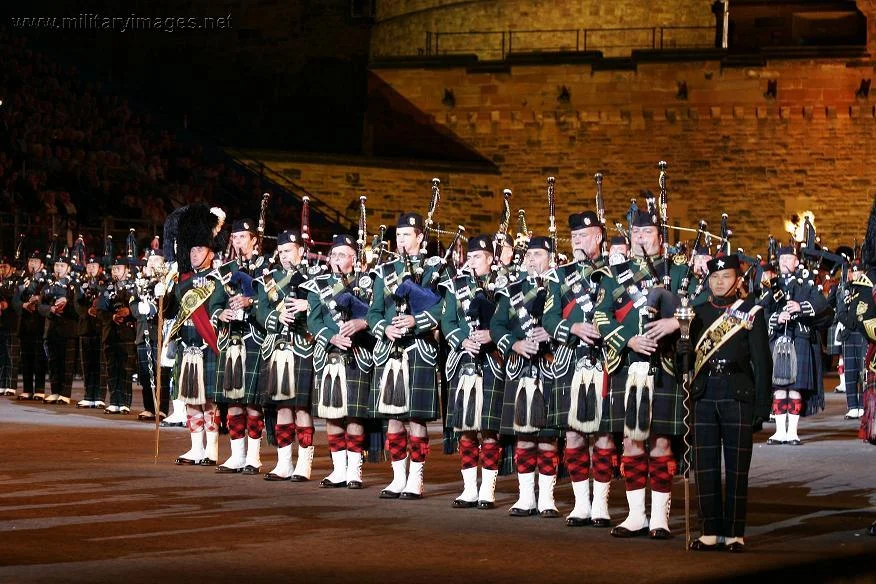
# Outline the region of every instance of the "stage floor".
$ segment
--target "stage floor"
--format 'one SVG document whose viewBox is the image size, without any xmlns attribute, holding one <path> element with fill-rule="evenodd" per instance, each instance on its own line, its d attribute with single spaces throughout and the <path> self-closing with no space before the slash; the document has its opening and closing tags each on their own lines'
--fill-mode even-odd
<svg viewBox="0 0 876 584">
<path fill-rule="evenodd" d="M 328 473 L 329 457 L 324 433 L 318 430 L 314 480 L 308 483 L 266 482 L 261 476 L 217 475 L 214 468 L 174 466 L 173 460 L 190 446 L 186 429 L 161 429 L 159 462 L 154 464 L 154 425 L 96 411 L 0 399 L 0 582 L 260 582 L 264 581 L 420 583 L 425 582 L 644 582 L 723 581 L 775 576 L 782 581 L 876 581 L 876 539 L 865 532 L 876 517 L 876 448 L 856 439 L 857 422 L 844 420 L 845 395 L 832 393 L 836 378 L 827 379 L 827 411 L 799 424 L 804 446 L 768 446 L 763 443 L 774 430 L 771 424 L 758 436 L 752 465 L 746 554 L 686 552 L 684 548 L 684 497 L 681 477 L 674 483 L 671 525 L 676 538 L 668 541 L 616 540 L 605 529 L 565 527 L 563 519 L 509 518 L 506 511 L 516 499 L 516 478 L 499 477 L 496 510 L 455 510 L 449 504 L 461 492 L 458 457 L 442 455 L 437 427 L 426 469 L 426 497 L 421 501 L 382 500 L 376 495 L 390 480 L 390 463 L 366 464 L 364 491 L 319 489 L 317 481 Z M 623 483 L 618 479 L 612 484 L 611 511 L 615 524 L 626 516 Z M 571 509 L 572 495 L 567 478 L 556 489 L 557 504 L 564 515 Z M 274 468 L 274 447 L 262 448 L 263 472 Z M 220 462 L 229 455 L 228 439 L 221 437 Z"/>
</svg>

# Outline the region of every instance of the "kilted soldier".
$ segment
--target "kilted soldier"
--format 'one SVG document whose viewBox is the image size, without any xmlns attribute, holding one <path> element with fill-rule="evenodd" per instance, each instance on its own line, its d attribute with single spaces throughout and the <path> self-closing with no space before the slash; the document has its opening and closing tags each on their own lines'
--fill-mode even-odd
<svg viewBox="0 0 876 584">
<path fill-rule="evenodd" d="M 411 213 L 400 215 L 396 232 L 396 242 L 399 259 L 376 267 L 372 301 L 366 319 L 377 342 L 374 351 L 375 369 L 372 390 L 372 412 L 375 417 L 388 418 L 387 445 L 392 460 L 393 480 L 380 494 L 381 498 L 421 499 L 423 492 L 423 470 L 429 447 L 426 423 L 440 417 L 437 378 L 438 345 L 434 335 L 442 315 L 443 305 L 440 297 L 427 287 L 437 272 L 436 267 L 426 265 L 420 253 L 424 224 L 421 215 Z M 405 427 L 405 422 L 410 426 L 410 434 Z M 410 468 L 407 463 L 410 448 Z"/>
<path fill-rule="evenodd" d="M 743 552 L 747 505 L 748 475 L 752 454 L 753 432 L 759 430 L 769 413 L 772 367 L 765 318 L 753 294 L 744 300 L 737 299 L 737 292 L 742 281 L 738 255 L 718 256 L 707 263 L 710 295 L 708 301 L 695 307 L 695 317 L 691 324 L 690 341 L 695 350 L 690 398 L 692 402 L 694 468 L 696 473 L 697 499 L 702 520 L 702 536 L 689 545 L 693 551 L 708 551 L 725 544 L 729 552 Z M 722 459 L 726 478 L 722 481 Z"/>
<path fill-rule="evenodd" d="M 255 318 L 253 277 L 260 275 L 264 257 L 256 254 L 256 225 L 251 219 L 240 219 L 232 223 L 230 240 L 237 258 L 219 268 L 223 283 L 208 305 L 212 323 L 218 331 L 220 352 L 217 371 L 221 402 L 228 404 L 227 423 L 231 445 L 231 457 L 216 469 L 218 473 L 258 474 L 261 466 L 260 451 L 264 422 L 258 385 L 261 346 L 264 339 L 264 331 Z"/>
<path fill-rule="evenodd" d="M 466 264 L 467 274 L 444 280 L 441 284 L 445 289 L 445 309 L 441 327 L 449 347 L 445 370 L 450 389 L 447 426 L 459 434 L 459 450 L 464 491 L 452 503 L 453 508 L 477 508 L 488 509 L 495 507 L 495 489 L 502 449 L 498 439 L 501 422 L 504 379 L 504 361 L 490 335 L 490 322 L 495 311 L 495 284 L 492 279 L 494 259 L 492 238 L 484 234 L 468 239 Z M 478 489 L 478 463 L 481 467 L 481 485 Z"/>
<path fill-rule="evenodd" d="M 72 261 L 66 249 L 60 254 L 53 254 L 53 278 L 42 290 L 38 311 L 46 319 L 45 344 L 48 361 L 51 386 L 51 394 L 45 397 L 44 403 L 51 404 L 68 405 L 71 399 L 78 329 L 78 315 L 75 309 L 74 300 L 76 285 L 71 272 Z"/>
<path fill-rule="evenodd" d="M 76 404 L 78 408 L 106 408 L 105 369 L 102 365 L 103 358 L 101 354 L 102 322 L 98 317 L 97 302 L 106 286 L 104 270 L 100 257 L 92 254 L 86 259 L 85 272 L 76 291 L 75 304 L 79 319 L 78 328 L 80 348 L 80 358 L 85 397 Z"/>
<path fill-rule="evenodd" d="M 17 365 L 19 360 L 16 333 L 18 322 L 18 315 L 13 306 L 18 286 L 18 279 L 15 274 L 15 270 L 7 257 L 1 257 L 0 262 L 0 395 L 15 397 L 17 393 Z"/>
<path fill-rule="evenodd" d="M 363 488 L 362 466 L 366 440 L 364 421 L 369 417 L 371 376 L 373 366 L 372 351 L 375 343 L 365 319 L 370 298 L 370 276 L 360 276 L 354 265 L 358 261 L 353 239 L 347 235 L 335 235 L 328 255 L 332 273 L 318 277 L 304 285 L 310 292 L 308 297 L 309 309 L 307 323 L 314 340 L 314 363 L 316 371 L 314 394 L 315 414 L 325 420 L 329 448 L 332 461 L 332 472 L 319 483 L 322 488 Z"/>
<path fill-rule="evenodd" d="M 138 416 L 138 420 L 147 421 L 154 420 L 156 415 L 163 419 L 167 416 L 169 404 L 170 384 L 172 369 L 161 364 L 158 342 L 158 329 L 157 322 L 158 302 L 155 292 L 156 286 L 165 286 L 161 280 L 164 270 L 165 261 L 162 252 L 149 248 L 145 253 L 146 265 L 135 280 L 135 295 L 131 297 L 130 304 L 132 315 L 136 320 L 136 328 L 135 343 L 137 352 L 138 380 L 141 386 L 144 409 Z M 155 395 L 154 384 L 156 380 L 159 366 L 162 367 L 160 385 L 157 392 L 158 404 L 155 403 Z M 165 317 L 176 312 L 171 302 L 165 302 L 163 306 Z"/>
<path fill-rule="evenodd" d="M 611 236 L 609 241 L 608 252 L 609 258 L 613 255 L 618 255 L 628 260 L 630 254 L 629 243 L 625 236 L 621 235 Z"/>
<path fill-rule="evenodd" d="M 813 414 L 823 408 L 823 381 L 817 373 L 816 357 L 820 359 L 820 348 L 817 357 L 814 343 L 817 343 L 816 320 L 830 309 L 824 296 L 814 284 L 803 279 L 802 273 L 798 273 L 799 263 L 794 246 L 782 246 L 778 251 L 780 275 L 773 280 L 770 300 L 765 307 L 773 358 L 773 397 L 772 410 L 776 423 L 776 432 L 767 440 L 767 444 L 802 444 L 798 434 L 798 426 L 801 415 Z"/>
<path fill-rule="evenodd" d="M 272 272 L 261 277 L 264 285 L 258 287 L 256 318 L 267 334 L 261 348 L 262 356 L 259 383 L 260 402 L 274 404 L 277 412 L 275 431 L 278 458 L 276 467 L 263 477 L 269 481 L 305 481 L 310 479 L 314 454 L 313 439 L 313 420 L 311 414 L 311 394 L 313 382 L 313 342 L 307 330 L 307 291 L 302 287 L 308 276 L 295 268 L 301 263 L 303 249 L 301 235 L 297 231 L 287 230 L 277 235 L 277 250 L 280 266 Z M 297 461 L 293 469 L 292 458 L 292 446 L 296 438 L 298 442 Z"/>
<path fill-rule="evenodd" d="M 610 528 L 608 501 L 616 449 L 612 434 L 602 427 L 603 408 L 608 406 L 608 376 L 603 361 L 600 333 L 593 324 L 593 319 L 599 279 L 607 270 L 601 255 L 604 232 L 596 213 L 586 211 L 570 215 L 569 224 L 574 262 L 556 268 L 548 277 L 549 297 L 545 308 L 544 327 L 558 343 L 553 367 L 556 378 L 554 386 L 554 417 L 550 425 L 565 431 L 564 461 L 572 483 L 575 505 L 565 521 L 571 527 L 591 525 Z M 622 237 L 614 246 L 615 257 L 624 262 L 627 255 L 618 246 L 626 247 L 626 239 Z M 593 501 L 591 509 L 590 479 L 593 475 Z M 594 439 L 592 458 L 590 439 L 592 435 Z"/>
<path fill-rule="evenodd" d="M 42 401 L 45 397 L 46 363 L 44 345 L 45 317 L 37 311 L 41 292 L 48 279 L 43 262 L 43 256 L 39 250 L 34 250 L 30 255 L 27 262 L 27 273 L 18 286 L 13 305 L 19 317 L 18 332 L 23 383 L 23 392 L 16 397 L 20 400 L 35 400 Z"/>
<path fill-rule="evenodd" d="M 532 237 L 529 242 L 524 261 L 526 272 L 518 280 L 506 286 L 496 287 L 499 301 L 489 329 L 505 362 L 505 379 L 501 425 L 502 434 L 516 437 L 515 458 L 519 489 L 519 497 L 508 512 L 510 516 L 529 516 L 538 514 L 546 518 L 560 517 L 553 498 L 558 466 L 557 430 L 549 424 L 553 416 L 553 349 L 550 336 L 541 323 L 548 295 L 547 282 L 543 276 L 548 270 L 553 253 L 551 239 L 544 237 Z M 538 495 L 536 500 L 536 469 L 538 478 Z"/>
<path fill-rule="evenodd" d="M 129 258 L 122 256 L 113 258 L 110 270 L 111 280 L 103 290 L 97 302 L 98 317 L 101 321 L 102 338 L 101 342 L 109 394 L 109 403 L 104 412 L 108 414 L 129 414 L 133 396 L 132 383 L 132 375 L 135 369 L 136 357 L 134 344 L 136 333 L 136 322 L 131 313 L 130 303 L 134 295 L 134 283 L 129 270 Z"/>
<path fill-rule="evenodd" d="M 632 207 L 630 214 L 632 257 L 629 261 L 611 266 L 612 275 L 601 278 L 593 322 L 602 336 L 605 361 L 611 380 L 609 404 L 604 410 L 600 428 L 601 432 L 624 433 L 621 473 L 624 477 L 629 511 L 628 517 L 611 531 L 614 537 L 632 537 L 647 534 L 653 539 L 666 539 L 672 536 L 667 523 L 670 512 L 672 478 L 677 467 L 670 440 L 684 434 L 682 392 L 676 381 L 674 369 L 675 345 L 679 323 L 673 316 L 677 300 L 673 292 L 677 289 L 686 270 L 685 266 L 668 266 L 659 254 L 662 242 L 658 227 L 657 208 L 649 196 L 647 211 Z M 651 508 L 650 521 L 646 512 L 646 486 L 651 487 Z M 670 291 L 661 286 L 668 269 L 670 278 Z"/>
<path fill-rule="evenodd" d="M 166 260 L 177 263 L 178 281 L 169 290 L 157 289 L 156 294 L 173 293 L 178 311 L 165 339 L 168 349 L 175 352 L 174 381 L 178 396 L 186 405 L 188 426 L 191 438 L 191 449 L 175 460 L 178 465 L 213 466 L 217 464 L 218 450 L 219 418 L 217 404 L 217 360 L 219 352 L 217 335 L 207 310 L 208 302 L 222 284 L 212 275 L 212 265 L 216 250 L 222 247 L 216 239 L 226 216 L 220 209 L 198 204 L 177 209 L 166 219 L 164 229 L 164 253 Z"/>
</svg>

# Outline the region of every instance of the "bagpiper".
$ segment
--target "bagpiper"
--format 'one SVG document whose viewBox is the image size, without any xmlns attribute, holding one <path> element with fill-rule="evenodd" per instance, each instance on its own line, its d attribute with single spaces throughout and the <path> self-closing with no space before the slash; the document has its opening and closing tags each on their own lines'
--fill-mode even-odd
<svg viewBox="0 0 876 584">
<path fill-rule="evenodd" d="M 608 500 L 616 449 L 613 436 L 603 421 L 603 410 L 609 406 L 607 370 L 605 366 L 600 332 L 593 323 L 600 277 L 609 273 L 603 254 L 605 231 L 596 212 L 586 211 L 568 216 L 574 262 L 557 267 L 548 281 L 550 293 L 545 309 L 544 326 L 558 344 L 553 365 L 556 378 L 554 395 L 555 413 L 552 425 L 565 431 L 564 461 L 572 484 L 574 507 L 565 520 L 569 527 L 583 526 L 610 527 Z M 625 238 L 620 237 L 609 252 L 619 261 L 625 261 Z M 593 479 L 593 493 L 591 505 L 590 475 Z"/>
<path fill-rule="evenodd" d="M 0 259 L 0 395 L 15 397 L 17 393 L 17 366 L 19 360 L 16 333 L 18 325 L 18 315 L 13 307 L 18 286 L 15 269 L 9 259 L 3 255 Z"/>
<path fill-rule="evenodd" d="M 77 286 L 72 270 L 72 261 L 69 252 L 65 247 L 61 253 L 53 252 L 52 262 L 53 277 L 43 289 L 38 308 L 39 313 L 46 319 L 45 340 L 46 352 L 48 357 L 51 388 L 51 394 L 45 397 L 44 403 L 66 405 L 71 401 L 78 328 L 78 315 L 75 309 L 74 295 Z"/>
<path fill-rule="evenodd" d="M 530 237 L 523 261 L 526 270 L 512 283 L 497 288 L 498 304 L 491 322 L 490 329 L 505 365 L 505 377 L 501 426 L 502 435 L 515 437 L 515 455 L 519 497 L 509 510 L 509 515 L 515 517 L 538 515 L 544 518 L 559 518 L 554 497 L 559 461 L 556 427 L 551 424 L 556 406 L 552 403 L 554 379 L 553 363 L 554 353 L 551 337 L 541 324 L 549 295 L 546 276 L 554 254 L 552 239 L 545 237 Z"/>
<path fill-rule="evenodd" d="M 317 373 L 314 393 L 315 415 L 325 420 L 328 444 L 332 461 L 332 472 L 319 482 L 322 488 L 363 489 L 362 465 L 366 444 L 365 420 L 370 417 L 370 393 L 373 364 L 372 352 L 375 342 L 366 320 L 370 298 L 371 277 L 360 273 L 362 257 L 357 252 L 353 238 L 347 235 L 334 235 L 328 257 L 332 273 L 319 276 L 307 283 L 309 310 L 307 321 L 308 328 L 314 339 L 314 362 Z"/>
<path fill-rule="evenodd" d="M 396 242 L 399 259 L 376 267 L 372 301 L 366 319 L 372 333 L 377 340 L 374 351 L 375 369 L 372 388 L 371 415 L 388 420 L 386 443 L 392 462 L 393 480 L 380 494 L 381 498 L 421 499 L 423 494 L 423 471 L 429 448 L 426 423 L 440 418 L 437 376 L 438 344 L 433 333 L 439 325 L 443 309 L 443 301 L 430 287 L 433 275 L 437 276 L 437 267 L 425 265 L 425 255 L 420 248 L 424 235 L 423 217 L 413 212 L 400 215 L 396 229 Z"/>
<path fill-rule="evenodd" d="M 446 279 L 440 283 L 445 289 L 445 307 L 441 328 L 449 346 L 445 372 L 451 391 L 448 408 L 448 426 L 458 433 L 463 491 L 452 503 L 453 508 L 473 508 L 489 509 L 495 507 L 495 490 L 502 450 L 499 440 L 501 422 L 504 379 L 504 360 L 490 334 L 490 322 L 496 309 L 494 273 L 495 264 L 492 237 L 480 235 L 467 240 L 466 274 Z M 478 464 L 481 468 L 481 485 L 478 489 Z"/>
<path fill-rule="evenodd" d="M 109 404 L 105 409 L 106 414 L 130 414 L 133 396 L 132 383 L 132 375 L 135 369 L 136 357 L 134 344 L 136 332 L 136 322 L 131 312 L 130 303 L 134 295 L 134 283 L 130 273 L 130 261 L 128 257 L 121 255 L 114 257 L 110 271 L 111 280 L 102 291 L 97 303 L 98 317 L 101 321 L 102 336 L 101 341 L 109 393 Z"/>
<path fill-rule="evenodd" d="M 258 474 L 261 466 L 260 451 L 264 422 L 258 386 L 261 347 L 264 340 L 264 330 L 255 317 L 254 303 L 256 298 L 253 279 L 259 275 L 265 260 L 263 256 L 256 254 L 256 224 L 248 218 L 232 222 L 230 242 L 235 259 L 219 267 L 223 286 L 218 286 L 208 305 L 211 321 L 218 332 L 218 344 L 220 351 L 217 374 L 220 401 L 228 405 L 226 423 L 231 444 L 231 456 L 216 469 L 218 473 Z"/>
<path fill-rule="evenodd" d="M 820 348 L 815 321 L 830 309 L 825 298 L 801 267 L 795 246 L 787 245 L 779 248 L 778 255 L 779 274 L 771 283 L 765 308 L 773 354 L 773 398 L 772 411 L 776 424 L 776 432 L 767 440 L 767 444 L 802 444 L 798 432 L 799 420 L 801 416 L 814 414 L 824 407 L 822 379 L 817 373 L 816 357 L 820 359 Z"/>
<path fill-rule="evenodd" d="M 13 306 L 19 317 L 18 332 L 23 383 L 23 392 L 16 397 L 20 400 L 32 400 L 42 401 L 45 397 L 46 362 L 44 358 L 44 343 L 45 317 L 37 311 L 40 295 L 49 278 L 44 266 L 42 253 L 38 250 L 33 250 L 27 260 L 26 273 L 18 284 L 18 288 L 14 297 Z"/>
<path fill-rule="evenodd" d="M 603 340 L 604 356 L 610 379 L 609 403 L 601 423 L 601 432 L 624 433 L 621 469 L 625 482 L 629 514 L 621 524 L 613 528 L 611 535 L 623 538 L 649 534 L 652 539 L 668 539 L 671 535 L 668 524 L 671 500 L 671 485 L 677 466 L 670 441 L 684 433 L 682 391 L 676 381 L 674 363 L 679 325 L 673 314 L 678 301 L 675 295 L 686 271 L 685 266 L 669 264 L 665 246 L 663 256 L 660 251 L 666 238 L 659 229 L 667 223 L 660 220 L 654 196 L 645 192 L 647 209 L 639 209 L 634 203 L 629 214 L 632 257 L 629 261 L 611 265 L 611 275 L 601 279 L 593 321 Z M 651 489 L 651 518 L 646 514 L 646 489 L 649 485 Z"/>
<path fill-rule="evenodd" d="M 79 317 L 79 339 L 80 359 L 84 390 L 84 398 L 77 403 L 78 408 L 105 408 L 106 382 L 101 351 L 101 343 L 103 322 L 98 318 L 97 303 L 107 284 L 101 257 L 90 253 L 85 264 L 85 273 L 76 291 L 75 304 Z"/>
<path fill-rule="evenodd" d="M 277 235 L 278 267 L 260 278 L 264 285 L 258 287 L 256 318 L 265 331 L 259 377 L 260 402 L 274 405 L 278 414 L 274 430 L 277 443 L 277 466 L 263 477 L 269 481 L 305 481 L 310 479 L 314 454 L 313 437 L 314 433 L 311 406 L 314 373 L 313 364 L 314 342 L 307 329 L 307 291 L 303 285 L 307 282 L 308 274 L 299 268 L 303 250 L 301 234 L 294 230 L 285 230 Z M 292 444 L 298 439 L 297 462 L 292 466 Z"/>
</svg>

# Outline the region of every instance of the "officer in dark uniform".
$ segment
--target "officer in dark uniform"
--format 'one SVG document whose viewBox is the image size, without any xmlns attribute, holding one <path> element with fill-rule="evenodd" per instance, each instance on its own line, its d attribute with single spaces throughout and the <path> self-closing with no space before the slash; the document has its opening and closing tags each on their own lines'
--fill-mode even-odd
<svg viewBox="0 0 876 584">
<path fill-rule="evenodd" d="M 753 432 L 760 429 L 769 414 L 772 363 L 765 318 L 753 295 L 743 300 L 736 298 L 742 280 L 738 255 L 716 257 L 707 263 L 710 295 L 708 301 L 696 306 L 690 337 L 694 350 L 694 367 L 690 393 L 692 402 L 694 464 L 700 513 L 703 520 L 702 536 L 689 545 L 693 551 L 706 551 L 725 547 L 730 552 L 743 552 L 749 470 L 752 452 Z M 726 472 L 725 492 L 722 498 L 721 455 Z"/>
</svg>

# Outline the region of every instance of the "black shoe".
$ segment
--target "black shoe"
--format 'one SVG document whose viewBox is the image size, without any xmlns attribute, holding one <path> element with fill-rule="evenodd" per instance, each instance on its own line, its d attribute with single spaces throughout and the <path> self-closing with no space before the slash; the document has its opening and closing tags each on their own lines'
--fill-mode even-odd
<svg viewBox="0 0 876 584">
<path fill-rule="evenodd" d="M 783 445 L 788 443 L 786 441 L 778 440 L 771 438 L 767 440 L 766 444 L 769 445 Z"/>
<path fill-rule="evenodd" d="M 611 530 L 611 536 L 619 538 L 631 538 L 645 535 L 649 533 L 648 526 L 644 527 L 638 530 L 633 531 L 619 525 L 615 527 Z"/>
<path fill-rule="evenodd" d="M 589 526 L 593 524 L 593 520 L 590 518 L 566 517 L 566 525 L 569 527 L 580 527 Z"/>
<path fill-rule="evenodd" d="M 350 489 L 358 490 L 363 489 L 364 486 L 362 481 L 353 480 L 347 482 L 347 488 Z"/>
<path fill-rule="evenodd" d="M 478 505 L 478 501 L 467 501 L 460 499 L 456 499 L 452 501 L 451 506 L 452 508 L 461 509 L 473 508 Z"/>
<path fill-rule="evenodd" d="M 868 534 L 871 536 L 876 536 L 876 522 L 874 522 L 870 527 L 868 530 Z"/>
<path fill-rule="evenodd" d="M 247 475 L 256 475 L 260 474 L 260 472 L 259 467 L 256 467 L 252 465 L 246 465 L 241 471 L 242 474 Z"/>
<path fill-rule="evenodd" d="M 538 511 L 536 508 L 528 509 L 524 509 L 512 507 L 509 512 L 509 516 L 514 517 L 528 517 L 538 515 Z"/>
<path fill-rule="evenodd" d="M 177 423 L 168 423 L 164 421 L 160 422 L 160 428 L 179 427 L 184 427 L 185 423 L 181 422 Z M 88 407 L 93 407 L 95 406 L 86 406 Z"/>
<path fill-rule="evenodd" d="M 198 461 L 181 457 L 180 457 L 175 460 L 175 464 L 178 465 L 195 465 L 199 464 Z"/>
<path fill-rule="evenodd" d="M 384 499 L 397 499 L 400 497 L 400 493 L 384 489 L 379 494 L 379 498 Z"/>
<path fill-rule="evenodd" d="M 662 528 L 657 528 L 649 532 L 649 538 L 657 540 L 664 540 L 671 539 L 672 535 L 670 531 L 666 529 Z"/>
<path fill-rule="evenodd" d="M 610 519 L 602 518 L 592 518 L 592 526 L 598 528 L 607 528 L 611 527 Z"/>
<path fill-rule="evenodd" d="M 733 553 L 742 553 L 745 551 L 745 547 L 744 543 L 738 542 L 734 542 L 726 546 L 726 551 Z"/>
<path fill-rule="evenodd" d="M 346 488 L 347 486 L 346 481 L 333 482 L 328 480 L 326 477 L 319 482 L 319 488 Z"/>
<path fill-rule="evenodd" d="M 218 461 L 207 458 L 203 458 L 205 459 L 200 460 L 197 464 L 201 466 L 216 466 Z"/>
<path fill-rule="evenodd" d="M 237 474 L 242 472 L 243 468 L 234 468 L 228 467 L 221 465 L 216 468 L 216 473 L 221 474 Z"/>
<path fill-rule="evenodd" d="M 559 512 L 555 509 L 546 509 L 539 513 L 540 517 L 545 518 L 559 518 L 560 516 Z"/>
<path fill-rule="evenodd" d="M 269 481 L 289 481 L 291 478 L 291 476 L 285 477 L 269 472 L 264 475 L 264 480 Z"/>
<path fill-rule="evenodd" d="M 399 499 L 410 500 L 419 500 L 423 498 L 422 494 L 410 492 L 403 492 L 399 495 Z"/>
<path fill-rule="evenodd" d="M 310 479 L 300 475 L 295 475 L 293 474 L 289 479 L 293 482 L 308 482 Z"/>
<path fill-rule="evenodd" d="M 477 508 L 483 510 L 495 509 L 495 503 L 491 501 L 478 501 L 477 504 Z"/>
<path fill-rule="evenodd" d="M 790 445 L 798 446 L 803 444 L 801 440 L 799 439 L 793 439 L 784 443 Z"/>
<path fill-rule="evenodd" d="M 722 551 L 725 546 L 723 543 L 710 544 L 706 544 L 699 539 L 695 539 L 689 543 L 689 549 L 693 551 Z"/>
</svg>

